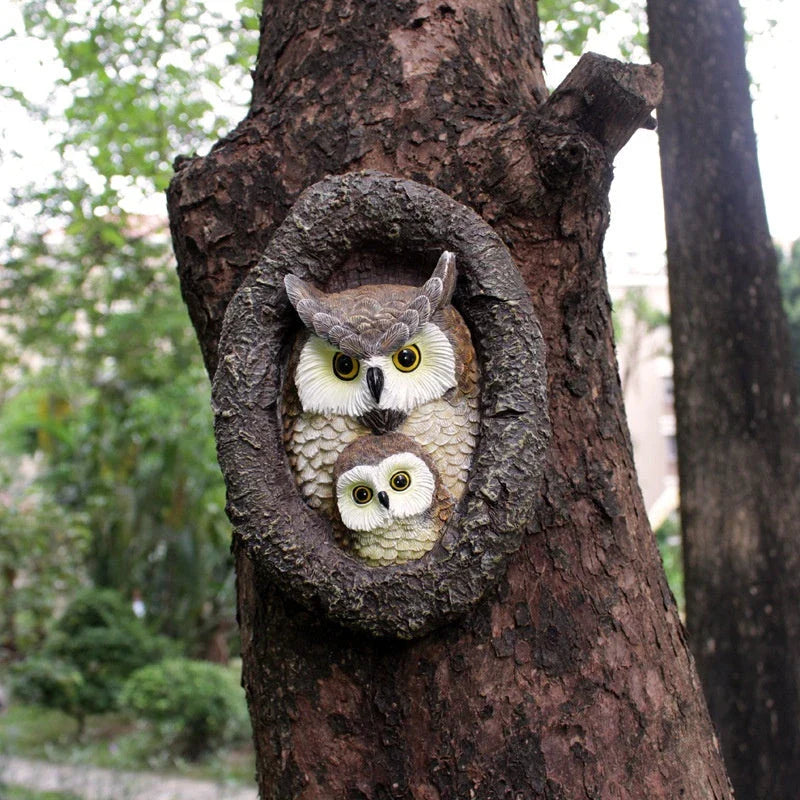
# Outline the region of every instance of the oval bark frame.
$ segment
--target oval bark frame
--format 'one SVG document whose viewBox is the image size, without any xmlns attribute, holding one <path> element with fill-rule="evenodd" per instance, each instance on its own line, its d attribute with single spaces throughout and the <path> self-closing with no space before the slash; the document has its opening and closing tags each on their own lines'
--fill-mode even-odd
<svg viewBox="0 0 800 800">
<path fill-rule="evenodd" d="M 376 172 L 362 172 L 327 178 L 306 189 L 274 235 L 259 262 L 232 299 L 226 313 L 213 392 L 218 457 L 227 485 L 228 508 L 238 545 L 244 548 L 256 567 L 298 601 L 345 626 L 374 635 L 408 639 L 419 636 L 471 609 L 503 573 L 509 556 L 518 549 L 536 501 L 549 434 L 543 340 L 528 292 L 509 252 L 497 235 L 477 214 L 436 189 Z M 286 297 L 282 278 L 289 272 L 323 286 L 351 253 L 377 244 L 413 258 L 449 250 L 455 253 L 459 284 L 453 301 L 470 327 L 481 368 L 481 425 L 467 488 L 435 548 L 416 562 L 372 568 L 344 552 L 334 543 L 329 523 L 303 502 L 290 472 L 282 437 L 281 396 L 290 338 L 297 328 L 296 316 Z"/>
</svg>

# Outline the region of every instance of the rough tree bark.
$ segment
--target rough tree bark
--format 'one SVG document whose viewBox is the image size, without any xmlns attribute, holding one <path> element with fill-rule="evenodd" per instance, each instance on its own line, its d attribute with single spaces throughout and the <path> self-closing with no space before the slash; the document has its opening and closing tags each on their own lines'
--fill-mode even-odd
<svg viewBox="0 0 800 800">
<path fill-rule="evenodd" d="M 800 786 L 800 484 L 800 438 L 797 425 L 797 403 L 788 332 L 780 298 L 775 252 L 769 235 L 758 167 L 746 67 L 742 13 L 737 0 L 648 0 L 651 56 L 664 66 L 665 96 L 658 113 L 666 216 L 679 461 L 689 636 L 738 799 L 795 798 Z"/>
<path fill-rule="evenodd" d="M 278 0 L 265 6 L 251 114 L 206 157 L 180 161 L 169 194 L 170 216 L 184 295 L 212 374 L 225 306 L 301 190 L 327 174 L 368 167 L 434 185 L 479 212 L 507 242 L 531 292 L 548 347 L 549 409 L 553 432 L 540 507 L 501 584 L 466 618 L 410 643 L 378 640 L 346 632 L 313 615 L 260 579 L 241 552 L 237 557 L 244 677 L 254 728 L 261 795 L 266 798 L 631 798 L 729 798 L 731 793 L 673 601 L 667 588 L 636 480 L 615 362 L 601 246 L 607 222 L 611 159 L 659 100 L 659 70 L 627 67 L 598 57 L 588 59 L 546 103 L 535 3 L 471 0 L 455 3 L 333 3 Z"/>
</svg>

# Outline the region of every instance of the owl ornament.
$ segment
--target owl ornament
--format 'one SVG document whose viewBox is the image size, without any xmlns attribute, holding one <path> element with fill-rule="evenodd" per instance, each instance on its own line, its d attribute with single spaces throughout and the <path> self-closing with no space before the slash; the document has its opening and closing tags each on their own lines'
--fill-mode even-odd
<svg viewBox="0 0 800 800">
<path fill-rule="evenodd" d="M 343 450 L 334 467 L 334 483 L 339 520 L 347 530 L 342 538 L 345 548 L 372 567 L 405 563 L 421 557 L 434 547 L 454 507 L 453 497 L 441 483 L 438 472 L 429 456 L 411 440 L 399 434 L 367 436 L 358 439 Z"/>
<path fill-rule="evenodd" d="M 463 495 L 480 424 L 477 358 L 466 323 L 450 302 L 456 280 L 455 255 L 444 251 L 431 277 L 420 287 L 381 284 L 364 286 L 328 294 L 292 275 L 285 276 L 286 292 L 306 329 L 297 339 L 289 365 L 289 375 L 283 399 L 284 442 L 294 477 L 304 499 L 313 508 L 332 518 L 336 514 L 333 468 L 344 448 L 361 437 L 396 432 L 413 440 L 432 459 L 443 485 L 456 501 Z"/>
<path fill-rule="evenodd" d="M 367 171 L 327 177 L 306 189 L 271 236 L 260 258 L 235 293 L 226 310 L 213 389 L 217 451 L 227 487 L 227 511 L 233 524 L 235 552 L 245 556 L 259 577 L 255 591 L 280 591 L 319 618 L 375 637 L 416 638 L 469 612 L 500 579 L 531 525 L 549 438 L 544 345 L 528 289 L 502 239 L 472 210 L 432 187 L 379 172 Z M 405 277 L 434 253 L 440 257 L 432 274 L 412 285 L 380 284 L 378 276 L 395 267 Z M 451 303 L 456 281 L 456 256 L 457 252 L 458 310 Z M 320 288 L 333 285 L 351 287 L 337 292 Z"/>
</svg>

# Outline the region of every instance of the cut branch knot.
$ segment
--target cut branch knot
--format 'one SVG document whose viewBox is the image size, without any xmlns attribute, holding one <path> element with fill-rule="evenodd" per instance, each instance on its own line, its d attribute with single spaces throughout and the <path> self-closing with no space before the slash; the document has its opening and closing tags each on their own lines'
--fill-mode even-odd
<svg viewBox="0 0 800 800">
<path fill-rule="evenodd" d="M 661 102 L 663 86 L 663 71 L 659 64 L 641 65 L 626 64 L 594 53 L 584 55 L 573 70 L 553 93 L 543 108 L 544 116 L 554 121 L 576 125 L 603 145 L 610 159 L 616 155 L 638 128 L 655 128 L 651 112 Z"/>
</svg>

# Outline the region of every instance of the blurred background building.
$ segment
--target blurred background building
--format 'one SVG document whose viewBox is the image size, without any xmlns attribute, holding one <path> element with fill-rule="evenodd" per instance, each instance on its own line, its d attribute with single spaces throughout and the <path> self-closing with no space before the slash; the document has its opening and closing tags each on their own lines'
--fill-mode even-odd
<svg viewBox="0 0 800 800">
<path fill-rule="evenodd" d="M 669 300 L 665 267 L 654 268 L 642 260 L 620 258 L 609 272 L 609 291 L 613 302 L 617 355 L 628 423 L 631 435 L 637 472 L 649 519 L 655 531 L 678 507 L 679 498 L 678 487 L 676 432 L 673 398 L 673 384 L 669 326 Z"/>
</svg>

